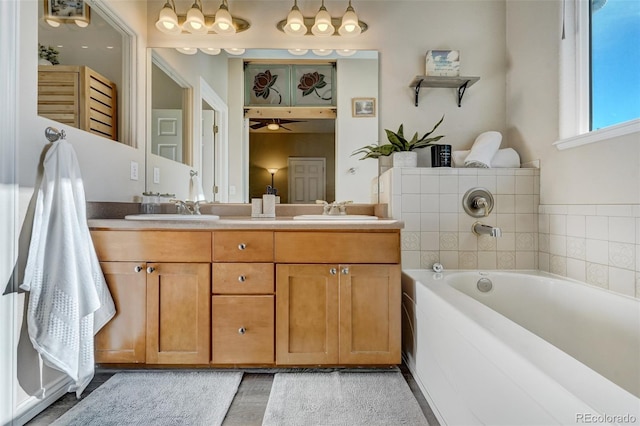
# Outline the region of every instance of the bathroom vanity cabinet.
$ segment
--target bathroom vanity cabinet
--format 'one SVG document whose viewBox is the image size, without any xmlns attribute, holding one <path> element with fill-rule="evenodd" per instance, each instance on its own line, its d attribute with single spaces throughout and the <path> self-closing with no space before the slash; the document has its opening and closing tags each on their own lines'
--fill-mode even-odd
<svg viewBox="0 0 640 426">
<path fill-rule="evenodd" d="M 400 364 L 400 258 L 399 235 L 395 233 L 317 232 L 278 232 L 275 239 L 276 273 L 276 363 L 280 365 L 305 365 L 316 364 L 339 365 Z"/>
<path fill-rule="evenodd" d="M 96 363 L 194 364 L 205 364 L 209 362 L 211 233 L 198 232 L 158 231 L 149 232 L 127 231 L 93 231 L 92 236 L 95 248 L 116 306 L 116 315 L 96 336 Z"/>
<path fill-rule="evenodd" d="M 213 234 L 212 331 L 212 364 L 274 364 L 274 278 L 273 245 L 274 233 L 270 231 L 220 231 Z"/>
<path fill-rule="evenodd" d="M 346 230 L 318 229 L 307 230 L 291 229 L 133 229 L 130 224 L 127 229 L 92 229 L 93 241 L 116 306 L 116 316 L 96 335 L 96 362 L 100 364 L 122 364 L 240 366 L 348 365 L 387 365 L 400 363 L 400 229 L 372 229 Z"/>
</svg>

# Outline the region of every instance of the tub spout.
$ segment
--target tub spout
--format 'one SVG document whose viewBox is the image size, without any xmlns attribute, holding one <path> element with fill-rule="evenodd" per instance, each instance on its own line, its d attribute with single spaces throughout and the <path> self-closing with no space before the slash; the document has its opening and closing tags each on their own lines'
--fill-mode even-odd
<svg viewBox="0 0 640 426">
<path fill-rule="evenodd" d="M 502 232 L 500 228 L 494 227 L 487 225 L 485 225 L 479 222 L 475 222 L 472 227 L 473 233 L 477 235 L 489 235 L 496 238 L 502 236 Z"/>
</svg>

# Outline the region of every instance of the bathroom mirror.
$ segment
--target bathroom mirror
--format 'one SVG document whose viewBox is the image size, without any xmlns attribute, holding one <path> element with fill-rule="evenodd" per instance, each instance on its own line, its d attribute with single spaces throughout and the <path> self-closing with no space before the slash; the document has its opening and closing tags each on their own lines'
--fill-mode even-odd
<svg viewBox="0 0 640 426">
<path fill-rule="evenodd" d="M 132 56 L 135 52 L 135 36 L 119 17 L 110 11 L 103 3 L 96 2 L 87 7 L 90 11 L 82 22 L 68 19 L 52 20 L 43 18 L 44 7 L 39 7 L 38 33 L 39 47 L 39 71 L 38 114 L 68 126 L 75 127 L 129 145 L 134 145 L 131 118 L 132 108 L 133 78 L 134 72 Z M 84 82 L 92 88 L 86 92 L 81 87 Z M 60 3 L 53 2 L 54 7 Z"/>
<path fill-rule="evenodd" d="M 343 57 L 336 54 L 326 57 L 315 56 L 311 53 L 301 57 L 279 49 L 247 49 L 243 55 L 232 55 L 223 51 L 214 56 L 203 49 L 186 49 L 184 54 L 173 48 L 152 48 L 150 57 L 163 57 L 185 83 L 193 87 L 193 133 L 192 162 L 184 162 L 200 173 L 207 200 L 218 202 L 246 202 L 265 193 L 268 184 L 276 187 L 283 203 L 313 202 L 318 198 L 330 200 L 343 199 L 371 202 L 371 180 L 377 176 L 377 163 L 373 161 L 359 161 L 357 157 L 350 157 L 353 151 L 366 144 L 377 143 L 378 121 L 377 114 L 364 118 L 352 117 L 351 98 L 378 96 L 378 53 L 374 51 L 362 51 L 350 57 Z M 335 117 L 323 118 L 313 114 L 307 115 L 291 108 L 275 114 L 264 106 L 264 117 L 247 114 L 244 102 L 244 62 L 274 61 L 274 63 L 337 62 L 336 98 Z M 158 161 L 157 152 L 147 149 L 147 191 L 176 193 L 175 179 L 165 179 L 167 166 Z M 321 171 L 323 182 L 300 197 L 294 183 L 304 178 L 289 172 L 301 164 L 311 164 L 310 169 Z M 219 105 L 215 105 L 202 97 L 205 92 L 211 93 Z M 162 176 L 154 182 L 154 172 Z"/>
</svg>

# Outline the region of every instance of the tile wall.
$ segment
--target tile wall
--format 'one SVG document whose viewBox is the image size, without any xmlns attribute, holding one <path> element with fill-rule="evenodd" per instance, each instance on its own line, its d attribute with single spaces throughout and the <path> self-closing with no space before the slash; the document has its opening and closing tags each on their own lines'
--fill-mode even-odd
<svg viewBox="0 0 640 426">
<path fill-rule="evenodd" d="M 404 221 L 405 226 L 402 232 L 402 268 L 431 268 L 434 262 L 441 262 L 446 269 L 538 269 L 538 231 L 539 169 L 402 168 L 391 168 L 380 175 L 380 203 L 388 203 L 390 216 Z M 488 218 L 476 219 L 466 214 L 462 206 L 462 198 L 466 191 L 474 187 L 484 187 L 493 194 L 496 205 Z M 503 233 L 501 238 L 473 235 L 472 224 L 478 220 L 485 224 L 500 227 Z"/>
<path fill-rule="evenodd" d="M 434 262 L 440 262 L 448 269 L 539 269 L 640 299 L 640 205 L 539 205 L 539 169 L 391 168 L 380 175 L 379 202 L 389 204 L 389 216 L 406 222 L 402 234 L 402 268 L 431 268 Z M 462 209 L 462 197 L 471 187 L 484 187 L 493 194 L 496 204 L 491 214 L 485 219 L 471 218 Z M 470 229 L 476 220 L 502 229 L 502 238 L 474 235 Z"/>
<path fill-rule="evenodd" d="M 539 210 L 539 269 L 568 277 L 630 296 L 640 297 L 640 205 L 540 205 Z"/>
</svg>

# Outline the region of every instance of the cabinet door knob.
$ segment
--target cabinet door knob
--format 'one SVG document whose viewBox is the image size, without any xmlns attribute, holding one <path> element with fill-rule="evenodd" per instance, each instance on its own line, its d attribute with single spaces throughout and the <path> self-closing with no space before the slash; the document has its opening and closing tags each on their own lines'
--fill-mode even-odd
<svg viewBox="0 0 640 426">
<path fill-rule="evenodd" d="M 245 282 L 246 280 L 246 276 L 242 275 L 241 274 L 238 278 L 238 281 L 241 282 Z"/>
<path fill-rule="evenodd" d="M 331 275 L 336 275 L 337 273 L 337 269 L 335 268 L 331 268 L 329 271 Z"/>
<path fill-rule="evenodd" d="M 239 328 L 238 332 L 240 335 L 244 335 L 246 332 L 246 328 L 242 327 L 240 328 Z"/>
<path fill-rule="evenodd" d="M 157 269 L 154 267 L 150 266 L 146 268 L 148 269 L 146 270 L 148 274 L 154 273 L 153 272 Z"/>
<path fill-rule="evenodd" d="M 241 243 L 238 245 L 238 249 L 240 250 L 244 250 L 246 249 L 246 245 L 245 243 Z"/>
<path fill-rule="evenodd" d="M 139 265 L 138 265 L 134 267 L 134 272 L 138 273 L 142 271 L 143 269 L 143 267 Z"/>
<path fill-rule="evenodd" d="M 344 275 L 350 274 L 349 273 L 349 269 L 348 267 L 344 267 L 341 269 L 341 273 Z"/>
</svg>

